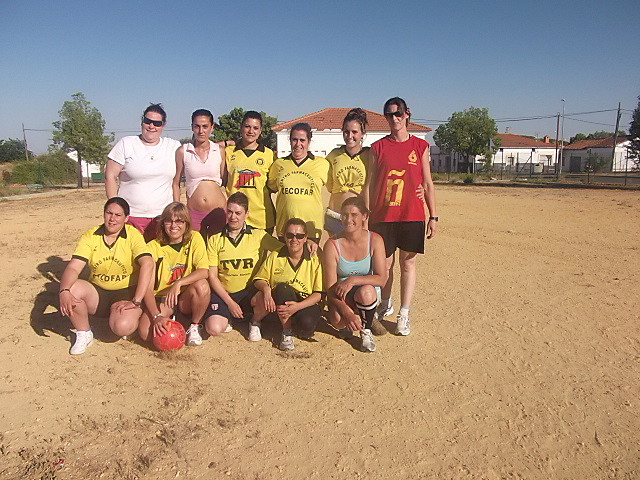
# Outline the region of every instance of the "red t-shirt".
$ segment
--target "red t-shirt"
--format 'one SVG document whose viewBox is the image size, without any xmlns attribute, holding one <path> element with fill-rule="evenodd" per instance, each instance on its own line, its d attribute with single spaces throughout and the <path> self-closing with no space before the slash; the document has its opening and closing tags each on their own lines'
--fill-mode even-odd
<svg viewBox="0 0 640 480">
<path fill-rule="evenodd" d="M 424 202 L 417 197 L 416 188 L 423 182 L 422 157 L 425 151 L 429 147 L 429 143 L 414 136 L 403 142 L 393 141 L 389 135 L 375 142 L 370 146 L 377 156 L 377 174 L 374 180 L 373 191 L 371 197 L 371 223 L 384 222 L 394 222 L 425 221 Z"/>
</svg>

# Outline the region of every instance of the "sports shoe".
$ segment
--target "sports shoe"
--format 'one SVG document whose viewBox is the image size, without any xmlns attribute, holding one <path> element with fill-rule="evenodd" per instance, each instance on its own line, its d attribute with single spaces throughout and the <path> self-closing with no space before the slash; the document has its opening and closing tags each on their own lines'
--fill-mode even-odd
<svg viewBox="0 0 640 480">
<path fill-rule="evenodd" d="M 84 353 L 88 347 L 92 344 L 93 340 L 93 334 L 91 330 L 86 331 L 77 331 L 75 341 L 69 352 L 72 355 L 78 355 Z"/>
<path fill-rule="evenodd" d="M 189 346 L 198 346 L 202 344 L 202 339 L 201 335 L 199 331 L 199 324 L 194 324 L 192 323 L 189 327 L 186 333 L 187 337 L 186 344 Z"/>
<path fill-rule="evenodd" d="M 408 315 L 398 314 L 397 317 L 397 323 L 395 331 L 396 335 L 406 336 L 410 334 L 410 323 Z"/>
<path fill-rule="evenodd" d="M 234 330 L 233 329 L 233 328 L 231 324 L 232 323 L 228 323 L 228 324 L 224 331 L 222 332 L 225 333 L 229 333 Z"/>
<path fill-rule="evenodd" d="M 387 329 L 384 327 L 378 318 L 374 318 L 371 327 L 371 331 L 373 335 L 380 336 L 385 334 L 388 333 Z"/>
<path fill-rule="evenodd" d="M 282 351 L 290 351 L 294 349 L 294 345 L 293 336 L 289 335 L 282 334 L 282 337 L 279 345 L 279 349 Z"/>
<path fill-rule="evenodd" d="M 372 333 L 370 329 L 362 329 L 360 332 L 362 342 L 361 347 L 361 351 L 366 352 L 373 352 L 376 350 L 376 346 L 374 338 Z"/>
<path fill-rule="evenodd" d="M 261 340 L 262 340 L 261 332 L 260 330 L 260 326 L 257 324 L 250 324 L 249 327 L 249 331 L 248 340 L 253 342 L 257 342 Z"/>
<path fill-rule="evenodd" d="M 393 314 L 394 313 L 394 309 L 393 305 L 390 301 L 387 307 L 381 304 L 377 306 L 377 315 L 379 320 L 383 319 L 385 317 Z"/>
</svg>

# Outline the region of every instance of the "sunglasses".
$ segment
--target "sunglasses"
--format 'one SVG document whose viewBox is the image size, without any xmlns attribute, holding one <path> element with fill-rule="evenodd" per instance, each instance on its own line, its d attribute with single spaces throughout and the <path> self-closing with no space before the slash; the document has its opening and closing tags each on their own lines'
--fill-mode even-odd
<svg viewBox="0 0 640 480">
<path fill-rule="evenodd" d="M 160 127 L 163 125 L 163 121 L 160 120 L 160 121 L 150 119 L 145 116 L 143 119 L 143 123 L 148 125 L 152 124 L 156 127 Z"/>
<path fill-rule="evenodd" d="M 305 238 L 307 234 L 303 233 L 298 233 L 286 232 L 285 235 L 286 238 L 290 240 L 294 238 L 301 240 Z"/>
<path fill-rule="evenodd" d="M 404 115 L 404 112 L 402 112 L 398 110 L 399 111 L 391 112 L 385 112 L 384 115 L 387 118 L 395 117 L 400 118 Z"/>
</svg>

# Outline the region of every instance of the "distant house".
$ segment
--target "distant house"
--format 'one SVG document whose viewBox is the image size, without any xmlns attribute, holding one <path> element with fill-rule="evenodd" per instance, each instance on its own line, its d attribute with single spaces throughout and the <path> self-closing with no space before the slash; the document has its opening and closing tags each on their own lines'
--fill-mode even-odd
<svg viewBox="0 0 640 480">
<path fill-rule="evenodd" d="M 555 146 L 547 135 L 543 140 L 507 133 L 497 134 L 494 138 L 500 141 L 500 146 L 492 158 L 493 170 L 514 173 L 540 173 L 551 170 L 555 172 L 556 155 Z M 468 167 L 462 154 L 455 152 L 443 152 L 435 145 L 430 148 L 432 171 L 437 172 L 466 172 Z M 476 162 L 476 171 L 477 171 L 483 156 L 468 159 Z"/>
<path fill-rule="evenodd" d="M 284 157 L 290 153 L 290 145 L 289 138 L 290 128 L 297 123 L 304 122 L 311 126 L 313 134 L 310 149 L 314 155 L 325 156 L 333 149 L 344 144 L 342 133 L 342 122 L 350 108 L 326 108 L 321 110 L 277 125 L 271 128 L 276 132 L 277 140 L 277 157 Z M 369 146 L 375 141 L 389 134 L 388 124 L 384 115 L 366 110 L 368 123 L 367 132 L 363 140 L 364 146 Z M 411 134 L 424 139 L 431 128 L 409 122 L 408 130 Z"/>
<path fill-rule="evenodd" d="M 563 170 L 567 170 L 567 165 L 570 172 L 584 172 L 590 161 L 594 161 L 596 157 L 601 157 L 597 160 L 608 159 L 608 166 L 605 170 L 610 171 L 611 162 L 611 157 L 613 150 L 614 136 L 605 138 L 599 139 L 590 139 L 580 140 L 565 146 L 563 150 Z M 628 161 L 628 148 L 631 142 L 624 135 L 617 138 L 612 172 L 622 172 L 632 168 L 633 163 Z"/>
<path fill-rule="evenodd" d="M 92 174 L 100 174 L 101 170 L 100 165 L 87 163 L 86 161 L 82 160 L 81 163 L 81 167 L 82 175 L 86 178 L 90 178 Z M 66 153 L 67 157 L 71 159 L 77 163 L 78 161 L 78 155 L 76 150 L 71 150 Z"/>
</svg>

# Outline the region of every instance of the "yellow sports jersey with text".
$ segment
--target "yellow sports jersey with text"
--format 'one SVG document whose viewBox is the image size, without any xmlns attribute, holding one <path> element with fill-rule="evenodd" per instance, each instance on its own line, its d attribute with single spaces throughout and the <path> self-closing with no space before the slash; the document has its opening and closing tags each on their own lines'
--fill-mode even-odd
<svg viewBox="0 0 640 480">
<path fill-rule="evenodd" d="M 325 158 L 316 156 L 309 153 L 305 159 L 297 166 L 290 155 L 284 158 L 278 158 L 273 164 L 269 173 L 268 187 L 273 191 L 277 192 L 276 205 L 276 230 L 278 236 L 282 236 L 285 222 L 289 219 L 295 217 L 302 219 L 307 225 L 307 232 L 310 238 L 319 238 L 322 232 L 324 208 L 322 202 L 321 189 L 328 181 L 329 164 Z"/>
<path fill-rule="evenodd" d="M 365 147 L 361 150 L 356 155 L 352 156 L 347 152 L 344 146 L 331 150 L 327 157 L 330 167 L 327 188 L 330 193 L 337 193 L 352 192 L 356 194 L 361 194 L 366 178 L 367 167 L 369 163 L 369 147 Z"/>
<path fill-rule="evenodd" d="M 248 197 L 249 205 L 247 223 L 252 226 L 262 229 L 271 229 L 275 224 L 275 209 L 271 197 L 271 193 L 266 187 L 269 170 L 274 161 L 274 154 L 272 150 L 261 145 L 254 151 L 242 149 L 238 146 L 229 146 L 225 149 L 228 178 L 226 189 L 228 196 L 236 192 L 242 192 Z"/>
<path fill-rule="evenodd" d="M 141 233 L 133 226 L 125 225 L 114 243 L 110 246 L 106 244 L 103 237 L 105 233 L 104 224 L 100 226 L 92 228 L 83 234 L 78 243 L 72 257 L 87 262 L 89 269 L 89 282 L 105 290 L 117 290 L 137 285 L 138 267 L 136 261 L 140 256 L 151 255 Z"/>
<path fill-rule="evenodd" d="M 270 252 L 256 274 L 254 280 L 261 279 L 266 281 L 272 289 L 279 284 L 283 283 L 291 285 L 300 295 L 303 299 L 314 293 L 322 293 L 323 291 L 321 263 L 318 256 L 310 256 L 305 248 L 302 258 L 297 266 L 292 265 L 287 255 L 287 248 L 283 247 L 278 251 Z"/>
<path fill-rule="evenodd" d="M 156 264 L 154 290 L 154 295 L 159 296 L 165 296 L 175 281 L 180 279 L 190 274 L 197 269 L 209 270 L 209 265 L 206 248 L 204 240 L 199 232 L 192 231 L 190 240 L 176 244 L 161 245 L 158 240 L 153 240 L 149 242 L 148 247 Z"/>
<path fill-rule="evenodd" d="M 209 266 L 218 268 L 218 276 L 224 289 L 229 293 L 235 293 L 250 285 L 261 261 L 265 256 L 267 252 L 279 249 L 283 244 L 263 230 L 246 225 L 236 239 L 230 238 L 227 228 L 209 238 L 207 245 L 207 250 L 209 262 Z"/>
</svg>

